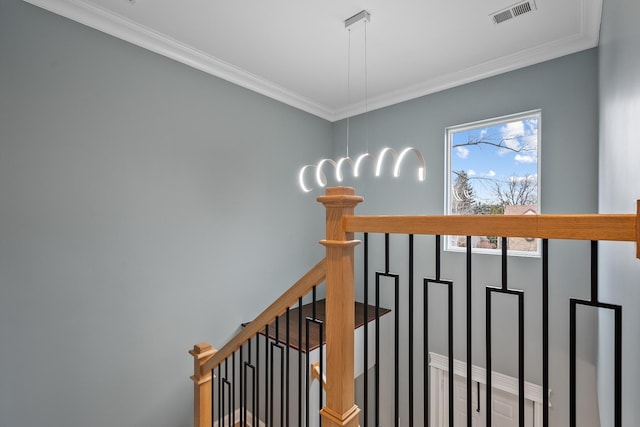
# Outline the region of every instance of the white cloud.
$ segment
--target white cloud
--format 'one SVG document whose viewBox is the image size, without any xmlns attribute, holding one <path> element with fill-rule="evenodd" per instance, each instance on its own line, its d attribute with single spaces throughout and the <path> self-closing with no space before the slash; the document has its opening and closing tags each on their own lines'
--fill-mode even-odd
<svg viewBox="0 0 640 427">
<path fill-rule="evenodd" d="M 514 158 L 517 163 L 533 163 L 537 160 L 532 156 L 530 155 L 526 155 L 516 154 Z"/>
<path fill-rule="evenodd" d="M 503 139 L 508 139 L 518 138 L 525 135 L 525 129 L 523 121 L 517 121 L 515 122 L 510 122 L 501 127 L 500 131 Z"/>
<path fill-rule="evenodd" d="M 537 182 L 537 174 L 531 174 L 533 175 L 517 176 L 513 176 L 509 177 L 509 181 L 512 182 L 521 182 L 526 181 Z"/>
<path fill-rule="evenodd" d="M 526 134 L 524 121 L 508 122 L 500 128 L 501 141 L 507 148 L 499 150 L 498 154 L 503 155 L 511 151 L 518 151 L 522 149 L 523 145 L 521 142 L 521 138 L 525 137 Z"/>
<path fill-rule="evenodd" d="M 474 169 L 469 169 L 467 172 L 467 176 L 472 177 L 470 176 L 475 176 L 477 174 Z"/>
<path fill-rule="evenodd" d="M 538 141 L 537 134 L 530 134 L 521 138 L 522 143 L 524 148 L 529 151 L 535 151 L 537 148 L 537 143 Z"/>
<path fill-rule="evenodd" d="M 518 139 L 505 139 L 504 141 L 504 145 L 510 149 L 516 151 L 521 149 L 522 148 L 520 143 Z"/>
<path fill-rule="evenodd" d="M 537 133 L 538 129 L 538 119 L 536 118 L 532 118 L 525 120 L 525 122 L 527 130 L 527 134 L 533 134 Z"/>
<path fill-rule="evenodd" d="M 496 176 L 496 172 L 492 170 L 491 170 L 485 175 L 489 177 L 494 177 Z"/>
<path fill-rule="evenodd" d="M 456 147 L 456 151 L 459 158 L 465 159 L 467 158 L 469 154 L 469 150 L 465 147 Z"/>
</svg>

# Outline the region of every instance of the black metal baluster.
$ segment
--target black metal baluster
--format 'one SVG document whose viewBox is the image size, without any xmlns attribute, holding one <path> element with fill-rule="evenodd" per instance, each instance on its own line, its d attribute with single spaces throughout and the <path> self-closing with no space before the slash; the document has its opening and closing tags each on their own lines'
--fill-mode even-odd
<svg viewBox="0 0 640 427">
<path fill-rule="evenodd" d="M 313 319 L 317 319 L 317 286 L 314 286 L 312 289 L 312 317 Z"/>
<path fill-rule="evenodd" d="M 242 399 L 244 392 L 244 382 L 245 384 L 244 377 L 244 356 L 243 354 L 244 344 L 239 347 L 239 374 L 240 378 L 239 387 L 239 395 L 240 403 L 244 409 L 244 403 Z M 244 416 L 244 411 L 240 409 L 239 416 L 239 421 L 240 425 L 246 425 L 246 419 Z M 234 394 L 235 397 L 235 391 Z"/>
<path fill-rule="evenodd" d="M 243 398 L 244 402 L 243 406 L 244 418 L 245 422 L 244 426 L 248 424 L 247 419 L 247 391 L 248 387 L 246 383 L 248 375 L 246 371 L 248 369 L 250 369 L 252 373 L 252 411 L 252 425 L 258 426 L 258 421 L 256 407 L 256 400 L 255 396 L 256 386 L 256 377 L 255 366 L 251 365 L 249 362 L 245 362 L 245 369 L 244 380 L 245 378 L 244 394 Z"/>
<path fill-rule="evenodd" d="M 466 299 L 466 325 L 467 366 L 467 427 L 472 427 L 472 363 L 472 257 L 471 236 L 467 236 L 466 239 L 467 246 L 466 247 Z M 477 393 L 478 401 L 478 413 L 480 410 L 480 406 L 479 402 L 480 396 L 478 382 L 478 389 Z"/>
<path fill-rule="evenodd" d="M 257 415 L 260 419 L 260 364 L 261 366 L 260 357 L 260 333 L 256 337 L 256 386 L 255 390 L 256 400 L 256 405 L 258 414 Z"/>
<path fill-rule="evenodd" d="M 576 308 L 577 300 L 573 299 L 570 299 L 570 427 L 576 427 L 576 373 L 576 324 L 575 326 L 576 318 Z"/>
<path fill-rule="evenodd" d="M 312 287 L 312 316 L 315 321 L 317 318 L 317 286 Z M 310 402 L 307 402 L 307 413 L 309 410 L 309 406 Z M 320 339 L 320 345 L 322 345 L 322 336 Z M 307 369 L 308 369 L 310 365 L 308 361 L 307 365 Z M 310 385 L 308 384 L 307 388 L 309 393 L 309 391 Z M 309 377 L 309 373 L 307 371 L 307 377 Z M 308 399 L 308 394 L 307 396 L 307 401 Z M 309 341 L 307 338 L 307 342 Z M 309 353 L 307 350 L 307 354 Z M 308 418 L 310 415 L 309 413 Z"/>
<path fill-rule="evenodd" d="M 271 381 L 269 383 L 269 413 L 271 414 L 271 418 L 267 418 L 270 426 L 274 425 L 273 421 L 275 412 L 273 409 L 273 405 L 274 401 L 273 397 L 274 393 L 273 389 L 276 381 L 275 379 L 276 377 L 273 373 L 274 369 L 274 365 L 276 358 L 274 352 L 274 347 L 278 342 L 278 317 L 276 317 L 275 324 L 276 331 L 275 332 L 275 342 L 272 342 L 269 348 L 271 354 L 269 368 L 269 376 L 271 377 Z"/>
<path fill-rule="evenodd" d="M 317 303 L 316 292 L 316 285 L 313 288 L 313 317 L 314 323 L 318 324 L 318 342 L 319 346 L 318 353 L 318 367 L 320 371 L 320 378 L 318 382 L 318 410 L 322 409 L 322 383 L 323 367 L 324 363 L 322 362 L 324 341 L 324 326 L 322 321 L 318 319 L 318 315 L 316 307 Z M 320 415 L 320 411 L 318 411 L 318 426 L 322 427 L 322 416 Z M 325 304 L 325 316 L 327 309 Z"/>
<path fill-rule="evenodd" d="M 577 419 L 576 408 L 577 404 L 576 389 L 576 381 L 577 377 L 576 372 L 576 319 L 577 305 L 581 305 L 595 308 L 613 310 L 615 318 L 614 325 L 614 427 L 622 427 L 622 403 L 621 399 L 622 387 L 622 306 L 600 302 L 598 292 L 598 241 L 591 241 L 591 301 L 586 301 L 573 298 L 570 299 L 570 427 L 575 427 L 577 424 Z"/>
<path fill-rule="evenodd" d="M 297 426 L 302 426 L 302 385 L 303 371 L 302 354 L 303 350 L 302 343 L 302 332 L 303 328 L 302 323 L 302 317 L 303 299 L 300 297 L 298 301 L 298 422 Z"/>
<path fill-rule="evenodd" d="M 598 287 L 598 241 L 591 241 L 591 279 L 591 302 L 599 302 Z"/>
<path fill-rule="evenodd" d="M 622 427 L 622 306 L 617 305 L 613 307 L 615 314 L 615 342 L 614 344 L 615 348 L 614 352 L 615 362 L 614 372 L 615 386 L 614 394 L 615 404 L 615 427 Z"/>
<path fill-rule="evenodd" d="M 270 355 L 271 353 L 269 369 L 271 380 L 269 388 L 269 408 L 270 414 L 269 425 L 273 426 L 274 424 L 275 413 L 274 406 L 274 387 L 276 375 L 274 373 L 275 356 L 274 347 L 282 348 L 279 345 L 279 317 L 276 317 L 275 322 L 275 341 L 271 343 L 270 348 Z M 282 403 L 282 395 L 280 398 L 281 405 Z M 282 374 L 282 368 L 281 371 Z"/>
<path fill-rule="evenodd" d="M 284 347 L 276 342 L 272 342 L 270 347 L 271 353 L 271 362 L 270 369 L 271 373 L 270 390 L 270 399 L 269 403 L 270 411 L 270 418 L 269 425 L 275 425 L 275 419 L 274 398 L 275 392 L 274 390 L 276 378 L 280 378 L 280 417 L 280 426 L 284 426 L 284 419 L 283 415 L 284 407 L 284 399 L 283 392 L 284 386 L 282 374 L 279 376 L 274 374 L 275 356 L 275 349 L 280 350 L 280 373 L 284 373 Z"/>
<path fill-rule="evenodd" d="M 211 423 L 213 424 L 215 420 L 215 403 L 216 399 L 215 386 L 216 380 L 215 371 L 215 367 L 211 369 Z"/>
<path fill-rule="evenodd" d="M 242 352 L 240 365 L 241 375 L 241 384 L 240 399 L 241 403 L 240 418 L 240 423 L 243 427 L 247 425 L 247 366 L 248 362 L 245 362 L 242 357 Z"/>
<path fill-rule="evenodd" d="M 486 426 L 492 426 L 492 414 L 491 410 L 492 392 L 492 375 L 491 344 L 492 340 L 491 333 L 491 291 L 489 287 L 486 287 L 486 304 L 485 311 L 486 309 L 485 319 L 486 325 L 485 329 L 486 339 L 486 369 L 487 373 L 486 384 Z"/>
<path fill-rule="evenodd" d="M 399 427 L 399 366 L 400 362 L 399 353 L 399 338 L 400 308 L 399 283 L 399 277 L 396 276 L 394 303 L 395 314 L 394 329 L 394 426 Z"/>
<path fill-rule="evenodd" d="M 429 326 L 428 315 L 429 309 L 428 286 L 425 278 L 423 289 L 423 340 L 424 356 L 427 360 L 424 365 L 423 382 L 423 394 L 424 396 L 423 409 L 424 425 L 431 426 L 430 419 L 430 389 L 429 387 L 430 381 L 429 352 Z"/>
<path fill-rule="evenodd" d="M 258 377 L 256 371 L 255 373 L 255 369 L 253 369 L 253 385 L 252 408 L 252 412 L 253 426 L 257 426 L 259 422 L 258 405 L 258 401 L 256 395 L 256 390 L 258 389 L 257 384 L 256 382 Z"/>
<path fill-rule="evenodd" d="M 305 376 L 305 426 L 309 427 L 310 423 L 309 405 L 310 401 L 310 376 L 308 371 Z M 307 370 L 310 365 L 310 346 L 309 342 L 310 338 L 309 329 L 309 324 L 310 318 L 307 318 L 305 324 L 305 344 L 306 366 Z"/>
<path fill-rule="evenodd" d="M 225 378 L 223 381 L 223 406 L 225 406 L 225 395 L 227 396 L 227 400 L 226 401 L 228 406 L 226 409 L 227 415 L 226 417 L 228 426 L 230 427 L 234 426 L 231 423 L 232 408 L 231 397 L 231 383 Z M 226 389 L 226 394 L 225 392 Z"/>
<path fill-rule="evenodd" d="M 225 409 L 226 403 L 225 397 L 226 395 L 225 391 L 227 380 L 226 382 L 226 378 L 221 381 L 222 385 L 222 396 L 221 394 L 223 412 L 226 412 L 226 407 Z M 225 417 L 222 417 L 222 422 L 224 423 L 219 423 L 218 426 L 220 426 L 224 427 L 224 425 Z"/>
<path fill-rule="evenodd" d="M 247 379 L 247 370 L 251 365 L 251 356 L 252 358 L 251 345 L 252 339 L 249 339 L 247 343 L 247 361 L 242 364 L 243 372 L 243 377 L 244 383 L 243 383 L 242 404 L 242 418 L 244 422 L 243 426 L 247 424 L 247 408 L 248 404 L 247 399 L 248 392 Z M 252 400 L 255 404 L 255 387 L 252 387 Z M 255 372 L 252 372 L 254 376 L 252 380 L 252 384 L 255 384 Z M 254 408 L 252 412 L 256 412 Z"/>
<path fill-rule="evenodd" d="M 364 397 L 363 410 L 363 414 L 364 426 L 368 426 L 368 335 L 369 313 L 369 285 L 368 280 L 369 276 L 368 263 L 368 233 L 364 233 L 364 273 L 363 277 L 364 285 L 364 304 L 365 312 L 364 335 L 363 339 L 364 341 L 363 347 L 364 349 L 363 353 L 364 357 L 364 376 L 363 380 L 364 384 L 363 397 Z"/>
<path fill-rule="evenodd" d="M 216 367 L 212 367 L 212 382 L 211 386 L 212 398 L 212 407 L 211 414 L 212 424 L 214 424 L 217 418 L 217 412 L 218 414 L 217 408 L 218 406 L 217 401 L 219 398 L 219 393 L 218 382 L 219 376 L 216 375 Z"/>
<path fill-rule="evenodd" d="M 380 350 L 380 322 L 379 324 L 380 316 L 380 277 L 379 273 L 376 273 L 376 302 L 375 306 L 376 310 L 376 342 L 375 355 L 376 357 L 375 374 L 376 379 L 375 384 L 375 425 L 380 427 Z M 388 232 L 385 236 L 385 272 L 389 273 L 389 235 Z"/>
<path fill-rule="evenodd" d="M 448 340 L 448 366 L 449 372 L 448 376 L 449 384 L 448 396 L 449 406 L 449 411 L 448 415 L 449 421 L 449 426 L 453 427 L 454 419 L 454 363 L 453 342 L 454 338 L 453 327 L 453 282 L 439 279 L 429 279 L 425 278 L 424 283 L 425 295 L 428 294 L 428 289 L 430 284 L 443 285 L 447 287 L 447 302 L 448 312 L 447 316 Z M 425 313 L 428 308 L 428 297 L 425 303 Z"/>
<path fill-rule="evenodd" d="M 449 388 L 448 392 L 449 410 L 449 426 L 453 427 L 454 417 L 454 362 L 453 343 L 454 338 L 453 331 L 453 282 L 441 279 L 441 236 L 435 235 L 435 278 L 432 279 L 424 278 L 423 283 L 424 292 L 423 297 L 424 345 L 424 353 L 427 358 L 429 354 L 428 344 L 429 332 L 428 334 L 429 326 L 428 316 L 429 308 L 429 284 L 443 285 L 447 287 L 447 308 L 448 350 Z M 424 425 L 430 425 L 430 398 L 428 364 L 425 364 L 424 385 L 425 401 L 424 403 L 427 420 Z"/>
<path fill-rule="evenodd" d="M 309 325 L 313 324 L 318 326 L 319 342 L 319 371 L 320 375 L 319 384 L 319 407 L 321 410 L 323 401 L 322 397 L 323 363 L 322 359 L 323 357 L 323 352 L 322 348 L 323 344 L 323 322 L 317 319 L 307 318 L 306 321 L 306 344 L 305 346 L 307 366 L 310 366 L 310 329 Z M 308 427 L 310 422 L 310 414 L 309 410 L 310 402 L 310 375 L 306 375 L 306 426 Z M 319 424 L 321 427 L 322 420 L 319 412 L 318 414 L 319 420 Z"/>
<path fill-rule="evenodd" d="M 524 427 L 524 405 L 525 401 L 524 392 L 524 318 L 524 291 L 492 287 L 486 286 L 486 299 L 487 313 L 486 317 L 487 327 L 486 331 L 487 343 L 487 417 L 487 425 L 491 425 L 491 394 L 492 379 L 491 356 L 491 293 L 498 293 L 516 296 L 518 300 L 518 376 L 519 402 L 519 426 Z"/>
<path fill-rule="evenodd" d="M 290 308 L 287 308 L 286 315 L 286 395 L 285 399 L 286 403 L 286 426 L 289 427 L 290 423 L 290 354 L 291 350 L 290 343 Z"/>
<path fill-rule="evenodd" d="M 218 365 L 218 426 L 222 426 L 222 376 L 221 365 Z"/>
<path fill-rule="evenodd" d="M 394 308 L 395 312 L 394 317 L 394 426 L 399 427 L 399 360 L 399 325 L 400 321 L 399 294 L 399 276 L 397 275 L 390 274 L 390 254 L 389 233 L 385 233 L 385 272 L 384 276 L 394 278 L 395 283 L 394 290 Z M 379 302 L 377 305 L 379 311 Z"/>
<path fill-rule="evenodd" d="M 414 419 L 413 409 L 414 403 L 413 388 L 414 366 L 413 358 L 414 348 L 414 305 L 413 301 L 414 287 L 414 234 L 409 234 L 409 279 L 408 304 L 408 358 L 408 401 L 409 412 L 408 416 L 409 420 L 409 427 L 413 427 Z"/>
<path fill-rule="evenodd" d="M 439 281 L 441 277 L 441 249 L 440 251 L 441 245 L 441 236 L 436 234 L 435 239 L 435 261 L 436 281 Z"/>
<path fill-rule="evenodd" d="M 324 372 L 323 351 L 323 339 L 324 333 L 323 322 L 319 322 L 319 340 L 320 344 L 319 351 L 319 409 L 323 409 L 323 381 L 324 377 L 323 376 Z M 322 417 L 319 411 L 318 416 L 319 420 L 317 426 L 322 427 Z"/>
<path fill-rule="evenodd" d="M 454 393 L 455 389 L 454 380 L 454 351 L 453 312 L 453 282 L 448 282 L 448 340 L 449 384 L 449 426 L 454 427 Z"/>
<path fill-rule="evenodd" d="M 231 388 L 230 405 L 233 408 L 235 408 L 235 377 L 236 365 L 235 361 L 236 357 L 236 352 L 232 353 L 232 364 L 231 368 L 232 376 Z M 231 426 L 235 426 L 235 412 L 234 410 L 231 414 Z"/>
<path fill-rule="evenodd" d="M 257 394 L 259 389 L 258 382 L 259 376 L 257 370 L 252 366 L 253 377 L 252 388 L 252 413 L 253 425 L 258 425 L 259 415 L 259 400 Z M 258 338 L 256 336 L 256 358 L 257 356 L 258 342 Z M 249 345 L 249 352 L 251 355 L 251 348 Z"/>
<path fill-rule="evenodd" d="M 449 400 L 449 426 L 454 427 L 454 377 L 453 330 L 453 281 L 441 281 L 441 236 L 437 235 L 435 240 L 436 272 L 436 283 L 440 283 L 446 285 L 448 289 L 448 350 L 449 384 L 448 396 Z"/>
<path fill-rule="evenodd" d="M 508 286 L 507 287 L 508 282 L 507 277 L 507 262 L 508 244 L 508 240 L 505 236 L 502 239 L 502 254 L 501 258 L 502 264 L 502 290 L 506 290 Z"/>
<path fill-rule="evenodd" d="M 231 385 L 228 380 L 229 377 L 228 372 L 228 358 L 225 358 L 224 363 L 224 369 L 225 371 L 223 387 L 223 394 L 224 392 L 225 386 L 229 385 L 229 392 L 230 390 L 230 385 Z M 227 419 L 229 422 L 231 418 L 231 414 L 230 411 L 227 411 Z M 231 401 L 231 397 L 229 393 L 228 397 L 229 405 L 230 407 Z M 224 403 L 224 393 L 223 396 L 223 407 L 225 406 Z"/>
<path fill-rule="evenodd" d="M 270 409 L 270 404 L 272 397 L 269 392 L 270 379 L 269 372 L 270 363 L 269 352 L 269 327 L 267 324 L 264 331 L 265 339 L 264 351 L 265 353 L 265 384 L 264 388 L 265 398 L 265 412 L 264 419 L 266 423 L 269 419 Z"/>
<path fill-rule="evenodd" d="M 280 344 L 277 346 L 280 350 L 280 376 L 279 374 L 280 382 L 280 415 L 280 426 L 284 427 L 285 417 L 286 419 L 285 410 L 285 395 L 284 395 L 286 387 L 285 380 L 285 353 L 286 347 Z"/>
<path fill-rule="evenodd" d="M 519 375 L 519 423 L 520 427 L 525 427 L 525 359 L 525 337 L 524 324 L 525 320 L 524 315 L 524 292 L 517 293 L 519 312 L 519 334 L 518 338 L 519 346 L 519 369 L 518 367 Z"/>
<path fill-rule="evenodd" d="M 380 277 L 386 277 L 394 279 L 394 307 L 395 311 L 394 320 L 395 325 L 394 328 L 394 426 L 398 427 L 399 405 L 399 325 L 400 320 L 399 305 L 399 274 L 390 274 L 389 259 L 389 254 L 390 250 L 389 241 L 389 233 L 385 234 L 385 273 L 376 272 L 376 298 L 375 306 L 376 318 L 376 328 L 375 351 L 376 355 L 375 374 L 375 425 L 380 426 L 380 420 L 380 347 Z"/>
<path fill-rule="evenodd" d="M 508 289 L 507 270 L 507 237 L 502 237 L 502 288 L 486 287 L 486 337 L 487 341 L 486 345 L 487 349 L 487 425 L 491 425 L 491 390 L 492 384 L 491 353 L 491 293 L 499 293 L 516 296 L 518 300 L 518 364 L 519 414 L 519 423 L 520 427 L 524 427 L 525 414 L 524 409 L 525 400 L 524 391 L 524 295 L 523 291 Z"/>
<path fill-rule="evenodd" d="M 389 244 L 389 237 L 390 237 L 389 233 L 386 233 L 385 236 L 385 273 L 389 274 L 390 270 L 389 267 L 390 263 L 389 259 L 390 257 Z"/>
<path fill-rule="evenodd" d="M 380 426 L 380 281 L 379 283 L 380 273 L 376 272 L 375 295 L 375 320 L 376 324 L 375 337 L 375 360 L 374 371 L 375 375 L 374 392 L 374 400 L 375 426 Z"/>
<path fill-rule="evenodd" d="M 542 239 L 542 252 L 543 276 L 542 281 L 543 287 L 542 291 L 543 321 L 543 407 L 543 427 L 549 427 L 549 258 L 548 239 Z"/>
</svg>

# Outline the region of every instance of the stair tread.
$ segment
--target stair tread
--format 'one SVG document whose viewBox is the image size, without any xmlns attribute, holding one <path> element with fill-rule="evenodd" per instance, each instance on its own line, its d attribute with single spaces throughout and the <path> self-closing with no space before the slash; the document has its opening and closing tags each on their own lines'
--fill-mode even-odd
<svg viewBox="0 0 640 427">
<path fill-rule="evenodd" d="M 305 318 L 313 318 L 313 303 L 302 305 L 302 339 L 299 343 L 298 336 L 298 331 L 299 307 L 294 308 L 289 311 L 289 347 L 305 353 L 307 348 L 305 329 Z M 375 321 L 376 315 L 375 310 L 375 306 L 369 305 L 366 311 L 365 306 L 362 302 L 355 302 L 355 330 L 365 324 L 365 310 L 367 313 L 367 318 L 368 322 Z M 317 349 L 320 345 L 318 330 L 316 326 L 310 324 L 309 337 L 309 352 Z M 278 318 L 278 337 L 279 341 L 286 346 L 286 313 Z M 316 301 L 316 313 L 315 320 L 325 322 L 325 299 Z M 275 321 L 269 325 L 268 330 L 269 338 L 276 340 Z M 391 309 L 380 307 L 380 316 L 390 313 Z M 323 328 L 323 334 L 322 345 L 326 344 L 326 328 Z M 242 326 L 246 326 L 249 323 L 243 323 Z M 265 335 L 264 329 L 260 334 Z"/>
</svg>

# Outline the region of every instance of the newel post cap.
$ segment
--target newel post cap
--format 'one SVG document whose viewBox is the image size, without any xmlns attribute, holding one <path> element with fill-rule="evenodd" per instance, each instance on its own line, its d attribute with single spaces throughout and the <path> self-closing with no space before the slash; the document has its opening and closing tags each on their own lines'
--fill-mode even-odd
<svg viewBox="0 0 640 427">
<path fill-rule="evenodd" d="M 317 201 L 323 204 L 327 207 L 354 207 L 363 201 L 363 197 L 355 195 L 355 189 L 351 187 L 341 186 L 337 187 L 330 187 L 326 189 L 324 196 L 318 196 Z"/>
</svg>

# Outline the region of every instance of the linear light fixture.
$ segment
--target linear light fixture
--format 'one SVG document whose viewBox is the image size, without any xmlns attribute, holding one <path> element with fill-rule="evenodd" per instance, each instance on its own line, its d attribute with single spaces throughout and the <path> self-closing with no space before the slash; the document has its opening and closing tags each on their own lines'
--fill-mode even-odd
<svg viewBox="0 0 640 427">
<path fill-rule="evenodd" d="M 413 147 L 404 148 L 399 154 L 395 149 L 388 147 L 383 148 L 377 157 L 370 154 L 367 146 L 367 152 L 358 156 L 354 162 L 349 156 L 349 118 L 347 118 L 347 143 L 346 156 L 341 158 L 337 161 L 327 158 L 320 160 L 316 165 L 305 165 L 300 169 L 298 177 L 300 188 L 305 192 L 311 192 L 314 187 L 306 183 L 307 171 L 314 170 L 315 183 L 321 188 L 325 187 L 329 181 L 323 169 L 329 164 L 334 168 L 336 182 L 341 183 L 344 178 L 343 170 L 346 164 L 350 166 L 354 178 L 359 178 L 363 162 L 368 159 L 375 165 L 375 177 L 381 176 L 384 162 L 386 157 L 391 156 L 393 164 L 393 177 L 399 177 L 401 165 L 406 156 L 411 153 L 415 154 L 419 163 L 417 179 L 423 182 L 426 178 L 426 167 L 424 158 L 419 150 Z M 363 10 L 344 21 L 345 27 L 349 32 L 349 47 L 348 88 L 350 77 L 350 35 L 351 27 L 359 23 L 364 23 L 365 29 L 364 35 L 365 41 L 365 116 L 367 112 L 367 78 L 366 49 L 367 43 L 366 26 L 370 21 L 371 15 L 367 10 Z"/>
</svg>

